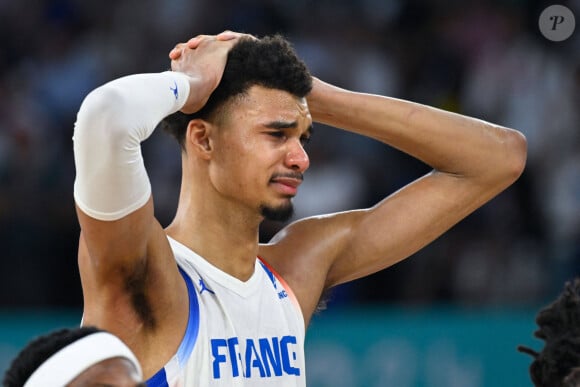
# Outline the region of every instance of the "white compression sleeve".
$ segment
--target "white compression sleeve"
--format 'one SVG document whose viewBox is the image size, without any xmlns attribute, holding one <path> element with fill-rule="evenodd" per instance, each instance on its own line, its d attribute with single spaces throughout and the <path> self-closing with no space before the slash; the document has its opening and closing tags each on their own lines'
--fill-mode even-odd
<svg viewBox="0 0 580 387">
<path fill-rule="evenodd" d="M 151 193 L 151 188 L 142 157 L 140 143 L 150 136 L 155 128 L 163 118 L 181 109 L 189 97 L 189 81 L 186 75 L 175 72 L 167 71 L 162 73 L 130 75 L 110 82 L 94 90 L 85 98 L 78 112 L 73 138 L 76 175 L 74 186 L 74 196 L 77 206 L 88 215 L 99 220 L 115 220 L 123 217 L 143 206 L 147 201 Z"/>
</svg>

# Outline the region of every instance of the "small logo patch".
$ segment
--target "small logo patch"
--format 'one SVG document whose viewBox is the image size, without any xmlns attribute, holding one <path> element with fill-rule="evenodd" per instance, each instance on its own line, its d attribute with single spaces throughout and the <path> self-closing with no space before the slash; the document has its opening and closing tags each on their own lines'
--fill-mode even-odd
<svg viewBox="0 0 580 387">
<path fill-rule="evenodd" d="M 207 291 L 208 293 L 215 294 L 215 292 L 207 287 L 205 283 L 201 277 L 199 280 L 200 291 L 200 295 L 204 292 L 202 291 Z"/>
<path fill-rule="evenodd" d="M 178 87 L 175 81 L 174 82 L 174 87 L 170 87 L 171 92 L 172 91 L 174 95 L 176 100 L 177 100 L 179 95 L 178 92 Z"/>
</svg>

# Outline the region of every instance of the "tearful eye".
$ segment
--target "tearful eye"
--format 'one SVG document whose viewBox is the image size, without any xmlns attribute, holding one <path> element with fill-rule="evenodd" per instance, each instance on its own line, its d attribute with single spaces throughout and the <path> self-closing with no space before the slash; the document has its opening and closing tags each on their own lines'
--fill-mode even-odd
<svg viewBox="0 0 580 387">
<path fill-rule="evenodd" d="M 269 135 L 275 138 L 281 139 L 285 137 L 285 133 L 281 131 L 276 131 L 274 132 L 268 132 L 268 136 Z"/>
</svg>

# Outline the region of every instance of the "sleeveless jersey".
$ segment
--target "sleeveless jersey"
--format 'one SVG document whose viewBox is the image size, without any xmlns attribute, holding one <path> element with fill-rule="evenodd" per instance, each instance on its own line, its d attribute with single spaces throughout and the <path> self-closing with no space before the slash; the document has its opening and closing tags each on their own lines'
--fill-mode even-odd
<svg viewBox="0 0 580 387">
<path fill-rule="evenodd" d="M 304 320 L 296 298 L 285 282 L 262 260 L 256 259 L 254 272 L 250 279 L 244 282 L 220 270 L 182 244 L 168 237 L 181 273 L 187 284 L 190 305 L 188 325 L 183 339 L 177 352 L 169 362 L 146 383 L 150 387 L 268 386 L 305 386 L 304 338 L 305 334 Z"/>
</svg>

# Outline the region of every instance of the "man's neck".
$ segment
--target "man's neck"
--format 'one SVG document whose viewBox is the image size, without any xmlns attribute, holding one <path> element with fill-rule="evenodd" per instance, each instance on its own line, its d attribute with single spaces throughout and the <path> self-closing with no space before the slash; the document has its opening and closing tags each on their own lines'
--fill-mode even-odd
<svg viewBox="0 0 580 387">
<path fill-rule="evenodd" d="M 251 218 L 234 209 L 226 210 L 222 207 L 213 208 L 207 204 L 193 209 L 187 205 L 180 203 L 175 219 L 166 229 L 166 234 L 183 244 L 221 270 L 243 281 L 249 280 L 254 271 L 255 261 L 258 251 L 260 217 Z"/>
</svg>

